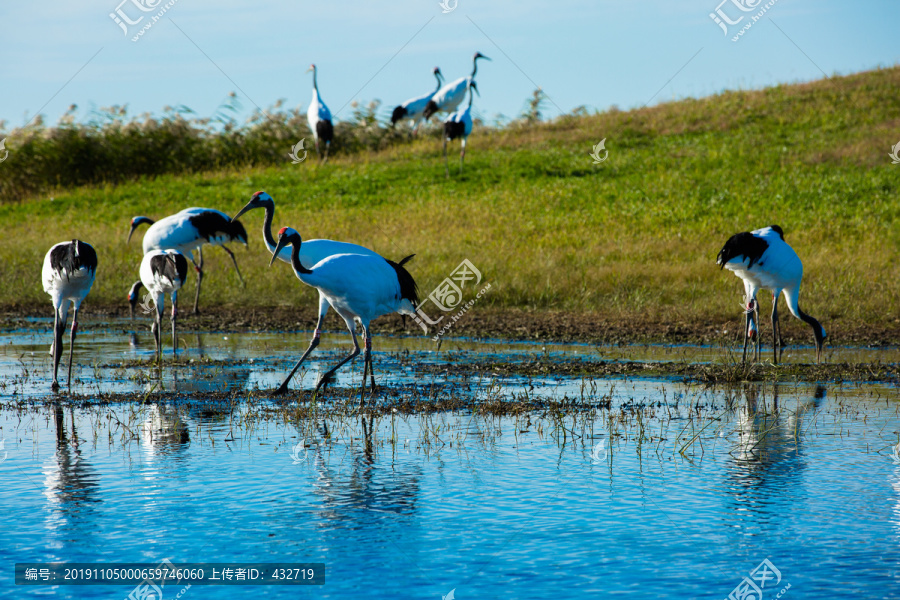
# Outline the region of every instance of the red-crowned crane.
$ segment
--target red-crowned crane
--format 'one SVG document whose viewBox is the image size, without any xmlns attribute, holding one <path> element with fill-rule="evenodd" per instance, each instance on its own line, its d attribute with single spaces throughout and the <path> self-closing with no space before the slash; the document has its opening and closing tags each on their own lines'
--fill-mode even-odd
<svg viewBox="0 0 900 600">
<path fill-rule="evenodd" d="M 54 363 L 54 372 L 51 389 L 56 392 L 59 388 L 57 373 L 62 351 L 62 336 L 66 327 L 67 317 L 70 301 L 74 308 L 73 320 L 70 333 L 70 348 L 68 364 L 68 388 L 71 389 L 71 377 L 74 342 L 78 326 L 78 312 L 81 304 L 91 289 L 95 279 L 97 264 L 97 254 L 91 245 L 76 239 L 71 241 L 56 244 L 45 255 L 42 271 L 43 290 L 51 296 L 55 314 L 54 329 L 54 341 L 51 349 Z"/>
<path fill-rule="evenodd" d="M 473 122 L 471 114 L 471 110 L 474 94 L 477 90 L 476 82 L 472 81 L 469 85 L 469 101 L 467 106 L 464 110 L 455 112 L 449 115 L 444 122 L 444 135 L 443 148 L 445 160 L 445 165 L 446 177 L 449 178 L 449 168 L 447 154 L 447 142 L 461 137 L 460 170 L 460 174 L 462 174 L 467 138 L 471 132 L 473 127 Z"/>
<path fill-rule="evenodd" d="M 332 117 L 330 111 L 320 97 L 317 85 L 317 68 L 315 64 L 311 64 L 307 72 L 313 71 L 313 89 L 311 102 L 307 112 L 308 124 L 314 136 L 316 151 L 321 157 L 320 146 L 320 139 L 325 145 L 325 149 L 323 162 L 327 161 L 329 148 L 333 139 L 334 131 Z"/>
<path fill-rule="evenodd" d="M 361 409 L 363 405 L 367 374 L 371 372 L 371 336 L 369 327 L 370 321 L 380 316 L 396 312 L 413 316 L 418 302 L 417 286 L 413 278 L 403 265 L 406 259 L 398 264 L 378 256 L 354 254 L 339 254 L 325 258 L 309 269 L 303 266 L 300 259 L 302 241 L 300 235 L 293 228 L 285 227 L 279 231 L 278 242 L 274 250 L 270 266 L 274 263 L 281 249 L 291 244 L 291 265 L 297 278 L 308 285 L 315 287 L 344 320 L 351 335 L 354 347 L 350 354 L 322 376 L 317 383 L 316 392 L 343 365 L 357 356 L 360 351 L 355 332 L 354 321 L 359 321 L 362 326 L 365 340 L 364 369 L 361 392 Z M 287 384 L 314 347 L 310 346 L 275 393 L 280 394 L 287 390 Z"/>
<path fill-rule="evenodd" d="M 309 269 L 324 259 L 337 254 L 353 254 L 375 256 L 383 260 L 387 260 L 368 248 L 351 243 L 322 239 L 313 239 L 304 241 L 298 255 L 301 265 Z M 271 230 L 275 207 L 274 199 L 267 193 L 263 191 L 258 191 L 253 194 L 250 201 L 233 217 L 236 219 L 252 209 L 261 208 L 265 209 L 265 216 L 262 231 L 265 244 L 271 253 L 275 253 L 277 245 Z M 319 290 L 319 307 L 317 324 L 307 354 L 318 346 L 323 325 L 326 316 L 331 305 L 325 295 Z M 277 253 L 277 257 L 286 263 L 290 263 L 292 250 L 286 246 Z M 410 255 L 400 261 L 400 266 L 412 259 L 414 255 Z M 285 384 L 279 393 L 287 390 Z M 374 378 L 371 386 L 374 388 Z"/>
<path fill-rule="evenodd" d="M 434 66 L 433 73 L 437 81 L 437 86 L 433 92 L 407 100 L 400 105 L 394 108 L 391 118 L 391 126 L 394 127 L 396 123 L 402 119 L 410 119 L 412 123 L 413 129 L 412 133 L 415 135 L 424 116 L 424 110 L 427 104 L 442 86 L 443 82 L 443 78 L 440 69 Z"/>
<path fill-rule="evenodd" d="M 154 321 L 151 328 L 156 343 L 157 357 L 157 362 L 161 364 L 162 356 L 161 327 L 164 308 L 165 294 L 170 295 L 172 305 L 170 321 L 172 329 L 173 357 L 177 357 L 176 323 L 177 311 L 177 293 L 183 285 L 188 271 L 187 260 L 183 254 L 176 250 L 152 250 L 143 257 L 140 268 L 140 280 L 132 286 L 130 294 L 136 297 L 141 287 L 145 287 L 153 300 L 155 309 Z"/>
<path fill-rule="evenodd" d="M 773 295 L 772 323 L 774 362 L 778 363 L 778 348 L 784 346 L 777 311 L 778 295 L 783 292 L 788 308 L 793 315 L 811 326 L 814 334 L 818 364 L 821 357 L 822 348 L 827 334 L 819 322 L 799 308 L 798 301 L 803 269 L 802 263 L 794 250 L 785 242 L 782 228 L 776 225 L 764 228 L 736 234 L 729 239 L 718 255 L 717 264 L 734 272 L 736 276 L 742 279 L 745 287 L 746 319 L 744 333 L 744 360 L 746 360 L 747 337 L 755 337 L 757 360 L 759 356 L 759 337 L 757 333 L 758 305 L 755 294 L 761 289 L 770 290 Z"/>
<path fill-rule="evenodd" d="M 177 250 L 192 261 L 198 276 L 193 312 L 197 315 L 200 291 L 203 275 L 203 261 L 202 246 L 206 244 L 222 247 L 231 258 L 242 285 L 243 281 L 234 253 L 224 245 L 235 241 L 247 245 L 247 236 L 245 228 L 239 221 L 233 220 L 225 213 L 214 209 L 191 207 L 155 222 L 147 217 L 139 216 L 132 218 L 128 241 L 137 227 L 142 224 L 150 224 L 142 242 L 144 255 L 153 250 Z M 129 294 L 132 314 L 137 295 Z M 199 254 L 199 263 L 194 259 L 193 250 Z"/>
<path fill-rule="evenodd" d="M 424 110 L 424 118 L 428 119 L 434 114 L 440 111 L 449 113 L 454 111 L 461 103 L 464 99 L 469 85 L 473 81 L 477 71 L 477 60 L 481 58 L 487 60 L 491 60 L 477 51 L 473 58 L 473 70 L 470 76 L 459 78 L 445 85 L 435 93 L 431 100 L 429 100 Z"/>
</svg>

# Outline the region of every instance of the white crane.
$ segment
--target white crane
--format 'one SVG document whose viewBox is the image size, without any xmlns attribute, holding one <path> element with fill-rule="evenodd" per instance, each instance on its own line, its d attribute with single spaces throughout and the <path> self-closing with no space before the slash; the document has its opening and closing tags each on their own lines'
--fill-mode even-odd
<svg viewBox="0 0 900 600">
<path fill-rule="evenodd" d="M 373 256 L 389 262 L 383 257 L 371 250 L 362 246 L 350 243 L 323 239 L 312 239 L 304 241 L 298 255 L 301 265 L 307 269 L 312 267 L 324 259 L 339 254 L 352 254 Z M 263 229 L 263 235 L 264 241 L 270 253 L 276 254 L 278 258 L 284 262 L 290 263 L 292 251 L 290 247 L 284 246 L 276 253 L 277 243 L 272 234 L 271 228 L 275 208 L 274 199 L 267 193 L 263 191 L 256 191 L 248 203 L 235 215 L 235 219 L 254 208 L 265 208 L 265 214 Z M 318 346 L 324 321 L 331 305 L 325 295 L 319 289 L 319 307 L 317 324 L 307 354 Z M 410 255 L 400 261 L 400 266 L 412 259 L 414 255 Z M 283 392 L 287 389 L 285 384 L 279 393 Z M 403 319 L 405 324 L 405 315 L 401 315 Z"/>
<path fill-rule="evenodd" d="M 307 72 L 313 71 L 313 89 L 311 102 L 307 112 L 308 123 L 314 137 L 317 154 L 321 156 L 320 147 L 320 139 L 325 145 L 325 150 L 323 162 L 327 161 L 329 148 L 333 139 L 334 131 L 332 117 L 330 111 L 320 97 L 317 85 L 317 68 L 315 64 L 311 64 Z"/>
<path fill-rule="evenodd" d="M 155 312 L 154 319 L 151 329 L 156 343 L 157 358 L 159 364 L 162 358 L 161 323 L 164 308 L 165 294 L 170 295 L 172 304 L 171 318 L 173 349 L 173 357 L 177 357 L 176 325 L 177 309 L 177 293 L 182 287 L 186 277 L 188 269 L 187 261 L 184 255 L 176 250 L 152 250 L 143 257 L 140 268 L 140 281 L 133 284 L 130 294 L 136 296 L 141 287 L 146 287 L 154 303 Z"/>
<path fill-rule="evenodd" d="M 409 99 L 393 109 L 391 120 L 392 128 L 396 123 L 402 119 L 410 119 L 412 123 L 413 129 L 412 133 L 415 135 L 424 116 L 424 110 L 427 104 L 440 89 L 443 83 L 443 78 L 439 67 L 434 67 L 433 73 L 437 81 L 437 86 L 433 92 Z"/>
<path fill-rule="evenodd" d="M 361 392 L 361 408 L 364 401 L 367 374 L 371 372 L 371 336 L 369 327 L 370 321 L 380 316 L 396 312 L 413 316 L 418 302 L 417 284 L 403 265 L 407 259 L 398 264 L 378 256 L 354 254 L 340 254 L 328 257 L 315 264 L 312 269 L 305 268 L 300 260 L 302 238 L 293 228 L 285 227 L 279 231 L 278 242 L 274 250 L 270 265 L 274 262 L 282 248 L 292 245 L 291 265 L 297 278 L 308 285 L 315 287 L 344 320 L 351 335 L 354 347 L 350 354 L 322 376 L 316 386 L 316 391 L 331 378 L 335 371 L 358 355 L 360 351 L 353 322 L 357 321 L 362 325 L 365 342 L 364 369 Z M 275 393 L 283 393 L 287 388 L 287 384 L 315 346 L 311 345 L 296 364 L 294 368 Z"/>
<path fill-rule="evenodd" d="M 445 169 L 447 178 L 449 178 L 449 168 L 447 154 L 447 142 L 461 137 L 460 170 L 460 174 L 462 174 L 467 138 L 471 132 L 473 127 L 473 122 L 471 114 L 471 110 L 474 94 L 477 90 L 476 82 L 472 81 L 469 85 L 469 101 L 467 106 L 464 110 L 451 113 L 444 122 L 444 135 L 443 148 L 445 160 Z"/>
<path fill-rule="evenodd" d="M 428 119 L 434 114 L 440 111 L 447 112 L 453 112 L 459 106 L 464 99 L 469 85 L 473 81 L 477 71 L 477 60 L 481 58 L 491 60 L 477 51 L 473 58 L 473 69 L 471 75 L 467 77 L 461 77 L 445 85 L 435 93 L 431 100 L 428 101 L 423 113 L 425 119 Z"/>
<path fill-rule="evenodd" d="M 744 360 L 746 360 L 747 337 L 756 338 L 756 356 L 759 357 L 759 338 L 757 334 L 758 304 L 755 297 L 760 289 L 770 290 L 773 295 L 772 324 L 774 362 L 778 363 L 778 348 L 784 346 L 777 311 L 778 295 L 783 293 L 790 312 L 797 318 L 809 324 L 813 328 L 818 364 L 827 334 L 819 322 L 799 308 L 798 301 L 803 269 L 802 263 L 794 250 L 785 242 L 782 228 L 776 225 L 764 228 L 736 234 L 729 239 L 718 255 L 717 263 L 722 268 L 727 268 L 743 281 L 745 289 L 746 317 L 744 343 Z"/>
<path fill-rule="evenodd" d="M 129 242 L 136 228 L 142 224 L 150 224 L 142 242 L 144 255 L 153 250 L 177 250 L 191 260 L 198 275 L 197 285 L 193 309 L 193 313 L 197 315 L 200 291 L 203 275 L 203 263 L 202 246 L 206 244 L 222 247 L 231 258 L 242 285 L 244 283 L 233 252 L 225 246 L 226 243 L 237 242 L 247 245 L 247 235 L 243 225 L 222 212 L 214 209 L 191 207 L 157 221 L 144 216 L 137 216 L 131 219 L 131 228 L 128 238 Z M 193 250 L 199 254 L 199 263 L 194 259 Z M 132 311 L 137 298 L 132 299 L 130 295 Z"/>
<path fill-rule="evenodd" d="M 68 364 L 68 388 L 71 389 L 71 376 L 74 342 L 78 326 L 78 312 L 81 304 L 91 289 L 95 279 L 97 264 L 97 254 L 91 245 L 76 239 L 71 241 L 55 244 L 45 255 L 42 270 L 43 290 L 51 296 L 55 314 L 54 329 L 54 340 L 51 348 L 54 364 L 54 373 L 51 387 L 54 392 L 60 388 L 57 375 L 62 351 L 62 336 L 66 327 L 67 317 L 70 301 L 74 308 L 73 320 L 70 333 L 70 348 Z"/>
</svg>

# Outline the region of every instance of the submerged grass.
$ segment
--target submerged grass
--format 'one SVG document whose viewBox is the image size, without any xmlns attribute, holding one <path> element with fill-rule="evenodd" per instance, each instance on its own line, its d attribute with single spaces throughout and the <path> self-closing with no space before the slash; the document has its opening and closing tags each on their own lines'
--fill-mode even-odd
<svg viewBox="0 0 900 600">
<path fill-rule="evenodd" d="M 562 117 L 551 122 L 476 130 L 470 139 L 466 173 L 445 180 L 439 142 L 433 136 L 367 153 L 337 154 L 324 166 L 311 158 L 298 165 L 259 167 L 251 154 L 244 166 L 187 175 L 166 174 L 123 183 L 60 189 L 0 204 L 0 264 L 4 265 L 0 307 L 43 309 L 48 303 L 38 280 L 43 255 L 54 242 L 78 237 L 95 245 L 100 259 L 97 281 L 86 306 L 124 306 L 128 286 L 139 277 L 140 239 L 124 243 L 130 217 L 140 214 L 158 218 L 189 206 L 206 206 L 234 213 L 260 188 L 277 200 L 275 227 L 290 224 L 306 238 L 323 237 L 358 242 L 394 259 L 417 253 L 410 269 L 426 295 L 467 257 L 493 286 L 477 306 L 591 314 L 599 321 L 725 323 L 739 316 L 740 282 L 714 265 L 718 249 L 732 233 L 778 222 L 806 265 L 801 304 L 824 323 L 832 343 L 841 343 L 841 329 L 874 323 L 900 330 L 900 285 L 895 268 L 900 232 L 894 224 L 900 217 L 900 170 L 886 155 L 898 134 L 900 67 L 815 82 L 685 100 L 633 111 Z M 237 252 L 248 285 L 241 288 L 224 251 L 209 249 L 201 306 L 258 307 L 314 302 L 314 293 L 300 285 L 283 263 L 270 268 L 258 231 L 263 215 L 255 210 L 243 219 L 251 234 L 250 253 Z M 604 137 L 609 160 L 596 166 L 589 156 L 592 145 Z M 807 326 L 785 316 L 786 334 L 807 336 Z M 0 170 L 20 168 L 7 160 Z"/>
<path fill-rule="evenodd" d="M 633 452 L 641 459 L 697 461 L 712 453 L 727 453 L 737 459 L 754 463 L 779 444 L 822 435 L 844 435 L 850 424 L 859 419 L 859 395 L 866 399 L 868 416 L 895 422 L 900 406 L 896 389 L 844 390 L 839 386 L 789 389 L 790 402 L 783 399 L 784 385 L 749 384 L 712 390 L 706 386 L 688 386 L 671 395 L 665 385 L 642 401 L 630 396 L 627 382 L 605 382 L 602 386 L 587 384 L 579 396 L 553 399 L 536 396 L 518 397 L 491 383 L 469 396 L 445 390 L 436 396 L 424 394 L 417 388 L 398 391 L 359 414 L 355 393 L 343 389 L 325 402 L 272 402 L 251 392 L 207 394 L 195 397 L 166 393 L 139 395 L 116 394 L 63 398 L 50 402 L 19 401 L 0 404 L 17 438 L 44 418 L 48 427 L 54 419 L 60 441 L 71 435 L 74 443 L 121 445 L 238 444 L 271 446 L 273 452 L 290 453 L 295 463 L 313 459 L 307 452 L 327 452 L 339 446 L 362 444 L 368 454 L 405 448 L 428 453 L 444 448 L 462 450 L 480 447 L 492 448 L 505 438 L 550 440 L 563 449 L 579 452 L 594 466 L 612 466 L 618 453 Z M 889 453 L 897 434 L 884 426 L 866 442 L 870 452 Z M 90 422 L 88 430 L 74 428 L 76 410 Z M 815 419 L 801 419 L 813 411 Z M 823 409 L 826 392 L 830 400 Z"/>
</svg>

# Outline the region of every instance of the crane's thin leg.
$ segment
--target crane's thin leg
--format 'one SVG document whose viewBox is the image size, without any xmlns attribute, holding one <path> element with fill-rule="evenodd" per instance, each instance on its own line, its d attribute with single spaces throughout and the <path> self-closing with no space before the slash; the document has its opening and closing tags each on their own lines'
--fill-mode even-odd
<svg viewBox="0 0 900 600">
<path fill-rule="evenodd" d="M 59 387 L 57 374 L 58 372 L 58 368 L 61 358 L 61 353 L 62 333 L 65 326 L 65 321 L 61 319 L 61 307 L 55 310 L 54 337 L 53 351 L 54 353 L 54 370 L 53 381 L 51 387 L 52 391 L 58 391 Z"/>
<path fill-rule="evenodd" d="M 317 326 L 313 337 L 307 349 L 296 364 L 290 373 L 285 379 L 280 386 L 272 395 L 279 395 L 287 392 L 289 383 L 298 369 L 311 352 L 318 346 L 319 342 L 320 330 Z"/>
<path fill-rule="evenodd" d="M 778 360 L 782 360 L 784 357 L 784 337 L 783 333 L 781 329 L 781 319 L 776 312 L 775 317 L 775 322 L 778 323 Z M 774 303 L 777 305 L 778 299 L 776 296 Z"/>
<path fill-rule="evenodd" d="M 197 249 L 200 260 L 198 265 L 195 261 L 195 269 L 198 275 L 194 305 L 192 314 L 199 314 L 198 305 L 201 286 L 203 275 L 203 267 L 204 261 L 202 253 L 202 247 Z"/>
<path fill-rule="evenodd" d="M 364 343 L 364 347 L 368 347 L 371 352 L 371 343 L 370 339 L 369 330 L 367 326 L 363 325 L 363 332 L 365 336 Z M 376 386 L 374 377 L 374 373 L 371 362 L 371 357 L 369 360 L 369 372 L 371 384 L 371 388 L 374 393 Z"/>
<path fill-rule="evenodd" d="M 778 364 L 778 351 L 780 344 L 779 345 L 778 319 L 777 310 L 778 296 L 773 294 L 772 324 L 773 340 L 773 354 L 774 364 Z"/>
<path fill-rule="evenodd" d="M 232 260 L 242 286 L 246 286 L 242 276 L 237 264 L 235 255 L 230 249 L 223 245 L 222 248 L 224 250 L 228 253 Z"/>
<path fill-rule="evenodd" d="M 447 153 L 447 139 L 445 135 L 443 142 L 443 152 L 445 160 L 445 175 L 449 180 L 449 169 Z"/>
<path fill-rule="evenodd" d="M 172 331 L 173 355 L 173 360 L 177 358 L 177 349 L 176 326 L 177 309 L 176 305 L 177 297 L 177 292 L 172 292 L 171 297 L 172 303 L 171 318 L 170 316 Z"/>
<path fill-rule="evenodd" d="M 758 362 L 757 350 L 758 342 L 760 334 L 759 327 L 759 322 L 756 317 L 755 298 L 752 304 L 751 315 L 751 320 L 754 324 L 756 328 L 755 333 L 755 339 L 751 341 L 751 362 Z"/>
<path fill-rule="evenodd" d="M 69 392 L 71 390 L 71 377 L 73 357 L 73 351 L 75 338 L 78 325 L 77 321 L 78 315 L 78 307 L 75 307 L 73 315 L 73 321 L 70 332 L 70 349 L 68 363 L 68 380 L 67 378 Z"/>
<path fill-rule="evenodd" d="M 325 144 L 325 151 L 323 160 L 323 164 L 327 162 L 328 158 L 328 155 L 330 147 L 330 141 L 326 141 Z"/>
<path fill-rule="evenodd" d="M 161 346 L 161 316 L 164 308 L 160 305 L 157 305 L 156 315 L 151 329 L 153 333 L 156 344 L 157 356 L 157 365 L 160 365 L 162 361 Z"/>
<path fill-rule="evenodd" d="M 754 298 L 754 321 L 757 325 L 756 348 L 756 362 L 761 362 L 761 335 L 759 315 L 759 307 L 758 303 Z"/>
<path fill-rule="evenodd" d="M 750 328 L 751 317 L 749 311 L 745 311 L 745 326 L 743 332 L 743 336 L 744 340 L 743 349 L 742 363 L 746 363 L 748 341 Z"/>
<path fill-rule="evenodd" d="M 371 374 L 372 391 L 374 394 L 375 388 L 374 375 L 371 366 L 371 341 L 370 332 L 368 326 L 364 325 L 364 333 L 365 337 L 364 342 L 365 349 L 364 356 L 364 369 L 360 399 L 360 410 L 364 408 L 365 392 L 367 381 L 367 374 Z"/>
<path fill-rule="evenodd" d="M 462 174 L 463 170 L 463 166 L 465 154 L 466 144 L 466 138 L 463 138 L 461 143 L 460 166 L 460 175 Z"/>
<path fill-rule="evenodd" d="M 367 378 L 369 371 L 369 365 L 368 358 L 364 357 L 364 370 L 360 394 L 360 403 L 359 410 L 362 411 L 364 407 L 365 401 L 365 391 L 367 383 Z"/>
<path fill-rule="evenodd" d="M 322 385 L 326 384 L 337 370 L 345 364 L 360 354 L 360 349 L 355 331 L 354 331 L 352 322 L 348 322 L 347 327 L 351 334 L 354 347 L 350 354 L 322 376 L 317 384 L 315 392 L 317 392 Z"/>
<path fill-rule="evenodd" d="M 300 366 L 309 355 L 319 344 L 321 331 L 324 319 L 328 311 L 329 305 L 328 301 L 320 292 L 319 299 L 319 315 L 314 335 L 307 349 L 296 364 L 290 373 L 285 379 L 280 386 L 272 395 L 279 395 L 287 392 L 289 383 Z"/>
</svg>

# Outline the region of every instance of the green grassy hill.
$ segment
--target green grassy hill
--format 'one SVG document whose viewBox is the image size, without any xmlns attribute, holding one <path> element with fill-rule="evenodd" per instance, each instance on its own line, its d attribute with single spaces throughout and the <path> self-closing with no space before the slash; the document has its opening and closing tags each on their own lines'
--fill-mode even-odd
<svg viewBox="0 0 900 600">
<path fill-rule="evenodd" d="M 493 286 L 477 307 L 592 313 L 601 321 L 721 323 L 739 317 L 742 286 L 734 276 L 715 267 L 716 254 L 730 234 L 778 223 L 805 263 L 802 304 L 829 329 L 880 323 L 900 329 L 898 268 L 900 165 L 892 165 L 887 153 L 900 139 L 900 67 L 809 83 L 674 102 L 640 110 L 558 118 L 554 122 L 492 130 L 477 129 L 470 138 L 465 173 L 460 177 L 454 168 L 459 145 L 452 143 L 451 179 L 445 179 L 439 140 L 435 136 L 372 153 L 335 154 L 326 166 L 310 158 L 295 166 L 286 158 L 282 166 L 160 177 L 116 185 L 57 190 L 24 201 L 0 203 L 0 307 L 48 313 L 48 300 L 39 283 L 42 256 L 53 243 L 77 237 L 96 246 L 101 266 L 87 308 L 124 306 L 128 286 L 139 277 L 140 235 L 126 246 L 129 219 L 136 214 L 158 218 L 190 206 L 212 207 L 234 214 L 256 189 L 270 192 L 277 202 L 275 226 L 292 225 L 305 237 L 338 239 L 366 245 L 393 259 L 416 253 L 411 269 L 425 295 L 467 257 Z M 224 251 L 208 249 L 203 305 L 260 307 L 315 302 L 284 263 L 270 267 L 260 234 L 263 212 L 254 211 L 242 218 L 251 235 L 250 250 L 236 253 L 248 286 L 240 287 Z M 595 166 L 588 153 L 604 137 L 609 154 L 607 161 Z M 192 298 L 193 277 L 186 286 Z"/>
</svg>

